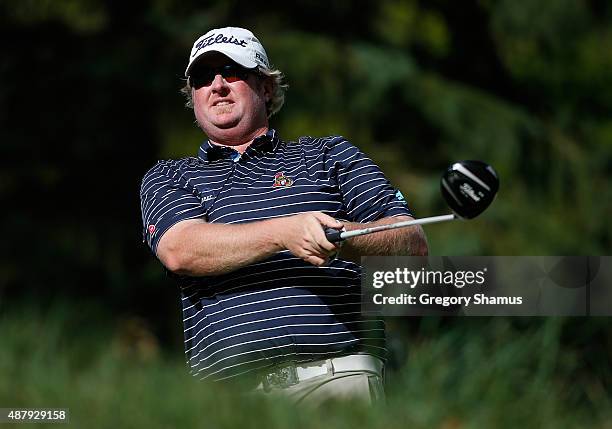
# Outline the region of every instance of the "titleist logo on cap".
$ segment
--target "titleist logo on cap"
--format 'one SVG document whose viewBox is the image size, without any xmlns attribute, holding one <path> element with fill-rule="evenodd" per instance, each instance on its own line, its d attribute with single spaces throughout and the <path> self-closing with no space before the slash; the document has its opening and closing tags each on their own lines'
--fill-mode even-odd
<svg viewBox="0 0 612 429">
<path fill-rule="evenodd" d="M 233 44 L 238 46 L 247 47 L 247 43 L 245 40 L 241 40 L 237 39 L 232 36 L 227 37 L 222 34 L 214 35 L 216 34 L 212 34 L 198 42 L 195 46 L 196 50 L 192 53 L 192 57 L 196 56 L 199 51 L 204 48 L 214 44 L 221 43 Z"/>
<path fill-rule="evenodd" d="M 215 29 L 209 31 L 194 42 L 189 58 L 188 65 L 185 71 L 185 77 L 189 76 L 190 70 L 193 64 L 203 55 L 209 52 L 217 52 L 224 55 L 234 62 L 243 67 L 249 69 L 253 69 L 259 67 L 269 69 L 270 67 L 266 52 L 261 43 L 254 35 L 251 31 L 237 27 L 223 27 L 225 28 Z"/>
</svg>

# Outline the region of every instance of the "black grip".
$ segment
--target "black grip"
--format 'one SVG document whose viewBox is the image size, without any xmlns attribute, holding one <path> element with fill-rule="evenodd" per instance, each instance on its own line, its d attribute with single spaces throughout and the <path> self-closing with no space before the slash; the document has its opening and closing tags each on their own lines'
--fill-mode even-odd
<svg viewBox="0 0 612 429">
<path fill-rule="evenodd" d="M 325 231 L 326 238 L 329 242 L 333 243 L 343 241 L 343 240 L 340 235 L 342 231 L 331 228 L 326 228 Z"/>
</svg>

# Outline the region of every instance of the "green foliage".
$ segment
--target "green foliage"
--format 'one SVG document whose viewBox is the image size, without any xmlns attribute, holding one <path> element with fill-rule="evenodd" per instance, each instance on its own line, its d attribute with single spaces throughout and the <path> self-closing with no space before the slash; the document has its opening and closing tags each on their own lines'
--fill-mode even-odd
<svg viewBox="0 0 612 429">
<path fill-rule="evenodd" d="M 99 428 L 115 427 L 136 428 L 230 427 L 259 428 L 377 427 L 381 428 L 512 427 L 539 428 L 590 427 L 610 423 L 610 400 L 598 378 L 580 375 L 581 361 L 584 357 L 575 340 L 567 342 L 563 336 L 569 332 L 569 320 L 553 319 L 528 327 L 501 318 L 489 321 L 476 318 L 446 327 L 435 324 L 436 319 L 423 320 L 421 326 L 402 343 L 407 352 L 405 365 L 387 374 L 388 401 L 384 406 L 372 408 L 350 403 L 330 403 L 318 410 L 294 406 L 282 399 L 271 400 L 249 393 L 241 386 L 202 383 L 188 375 L 183 363 L 176 360 L 179 350 L 169 358 L 137 345 L 139 341 L 124 342 L 129 323 L 105 319 L 99 306 L 53 305 L 45 309 L 27 306 L 18 311 L 4 311 L 0 319 L 3 346 L 0 353 L 0 402 L 3 407 L 39 407 L 70 408 L 70 423 L 78 427 Z M 392 336 L 408 320 L 390 320 Z M 585 340 L 593 339 L 600 329 L 591 332 Z M 605 363 L 595 359 L 594 369 Z M 142 341 L 146 328 L 138 336 Z"/>
<path fill-rule="evenodd" d="M 50 0 L 24 0 L 22 1 L 12 2 L 4 8 L 9 15 L 11 19 L 24 25 L 33 26 L 48 22 L 58 21 L 74 30 L 76 32 L 82 34 L 94 33 L 99 31 L 107 25 L 108 21 L 108 17 L 106 9 L 102 3 L 95 0 L 65 0 L 61 2 Z M 10 1 L 5 1 L 6 5 Z"/>
<path fill-rule="evenodd" d="M 420 8 L 415 0 L 394 0 L 381 3 L 376 17 L 375 24 L 376 33 L 387 43 L 393 46 L 404 48 L 416 46 L 424 48 L 435 57 L 445 56 L 448 52 L 450 45 L 450 37 L 448 29 L 440 13 Z"/>
</svg>

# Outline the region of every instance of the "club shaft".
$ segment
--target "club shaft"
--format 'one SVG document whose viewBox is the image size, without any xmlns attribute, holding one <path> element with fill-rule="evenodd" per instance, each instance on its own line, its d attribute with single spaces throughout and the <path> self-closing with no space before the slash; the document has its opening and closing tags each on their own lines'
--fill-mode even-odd
<svg viewBox="0 0 612 429">
<path fill-rule="evenodd" d="M 342 232 L 340 234 L 341 240 L 373 233 L 383 231 L 406 227 L 409 226 L 450 221 L 457 219 L 457 215 L 452 214 L 436 216 L 425 218 L 399 222 L 391 224 L 377 226 L 361 229 Z"/>
</svg>

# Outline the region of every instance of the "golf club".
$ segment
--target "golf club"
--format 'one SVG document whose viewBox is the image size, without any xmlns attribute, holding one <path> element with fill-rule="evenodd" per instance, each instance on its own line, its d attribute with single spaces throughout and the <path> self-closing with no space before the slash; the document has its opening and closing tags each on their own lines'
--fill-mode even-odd
<svg viewBox="0 0 612 429">
<path fill-rule="evenodd" d="M 450 214 L 424 218 L 344 232 L 330 228 L 326 228 L 325 232 L 327 240 L 331 242 L 339 242 L 349 238 L 365 235 L 377 232 L 417 225 L 442 222 L 457 219 L 471 219 L 482 213 L 492 202 L 499 188 L 499 179 L 497 174 L 491 166 L 481 161 L 467 160 L 454 163 L 445 171 L 441 179 L 441 192 L 448 205 L 454 213 Z"/>
</svg>

